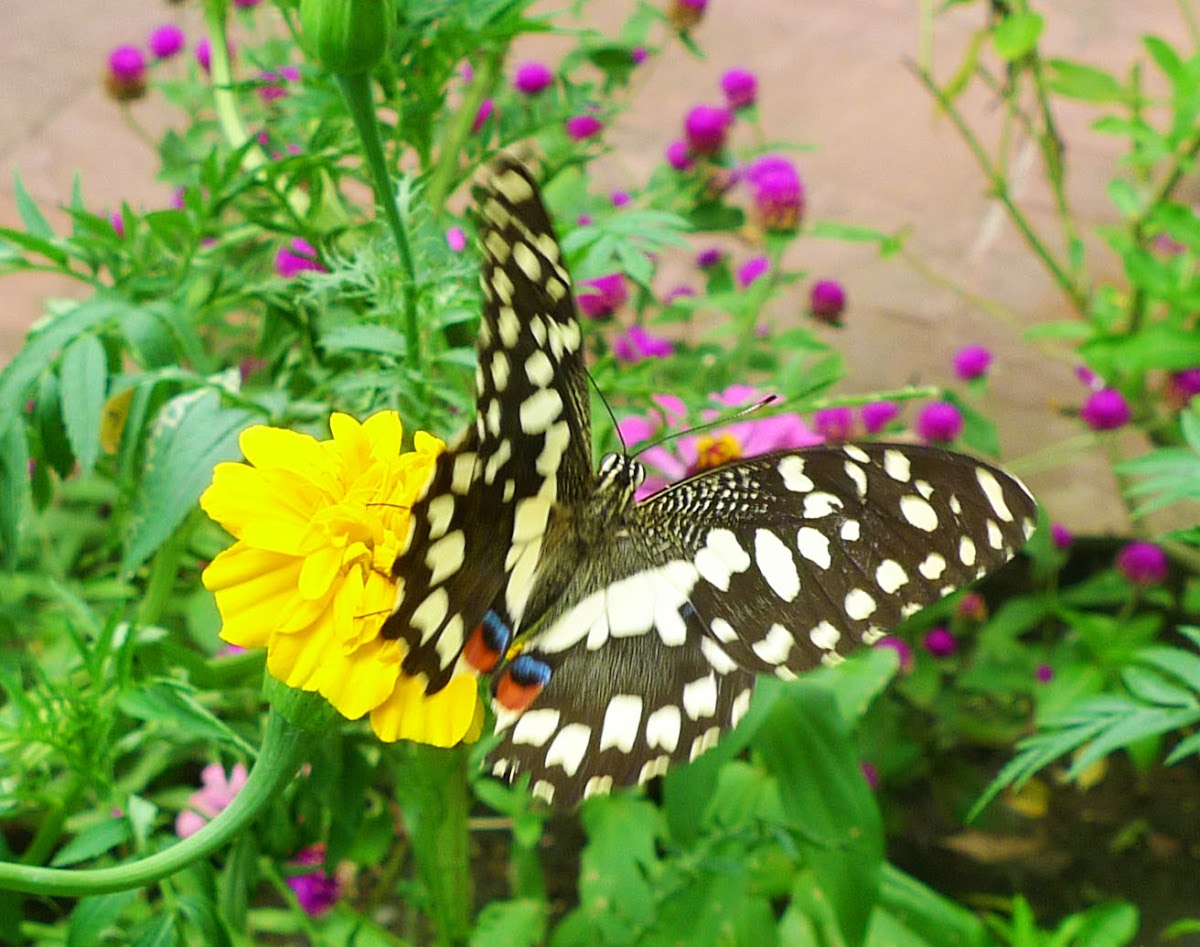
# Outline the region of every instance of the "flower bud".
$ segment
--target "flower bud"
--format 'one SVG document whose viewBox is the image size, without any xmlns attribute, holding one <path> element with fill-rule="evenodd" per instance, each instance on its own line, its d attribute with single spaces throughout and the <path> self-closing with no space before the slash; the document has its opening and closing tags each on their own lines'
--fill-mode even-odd
<svg viewBox="0 0 1200 947">
<path fill-rule="evenodd" d="M 382 60 L 388 49 L 390 35 L 395 19 L 393 0 L 301 0 L 300 13 L 302 31 L 308 53 L 330 72 L 341 75 L 354 75 L 368 73 Z"/>
</svg>

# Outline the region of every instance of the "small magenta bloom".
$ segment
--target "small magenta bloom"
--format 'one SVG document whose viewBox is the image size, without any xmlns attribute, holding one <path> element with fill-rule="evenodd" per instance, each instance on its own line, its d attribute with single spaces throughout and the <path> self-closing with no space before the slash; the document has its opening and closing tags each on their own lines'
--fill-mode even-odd
<svg viewBox="0 0 1200 947">
<path fill-rule="evenodd" d="M 287 82 L 300 80 L 299 70 L 294 66 L 285 66 L 276 71 L 264 71 L 259 73 L 258 78 L 257 94 L 264 103 L 280 99 L 288 95 Z"/>
<path fill-rule="evenodd" d="M 628 300 L 628 292 L 623 275 L 619 273 L 613 273 L 583 281 L 576 299 L 580 311 L 586 316 L 593 319 L 604 319 L 609 317 Z"/>
<path fill-rule="evenodd" d="M 813 427 L 826 441 L 835 442 L 842 442 L 851 438 L 854 426 L 854 413 L 850 407 L 832 407 L 813 412 Z"/>
<path fill-rule="evenodd" d="M 725 146 L 729 129 L 733 121 L 733 113 L 726 108 L 701 105 L 693 108 L 684 119 L 684 135 L 689 151 L 693 155 L 713 155 L 719 153 Z"/>
<path fill-rule="evenodd" d="M 163 60 L 173 57 L 183 50 L 186 43 L 186 38 L 182 29 L 174 24 L 165 24 L 155 29 L 150 35 L 147 45 L 154 58 L 158 60 Z"/>
<path fill-rule="evenodd" d="M 577 216 L 576 221 L 577 226 L 582 227 L 588 226 L 593 223 L 593 219 L 591 215 L 586 213 L 582 213 Z"/>
<path fill-rule="evenodd" d="M 211 763 L 201 771 L 201 789 L 189 797 L 188 808 L 179 813 L 176 820 L 176 833 L 182 839 L 191 836 L 231 804 L 234 798 L 248 780 L 248 772 L 242 763 L 235 764 L 228 776 L 220 763 Z"/>
<path fill-rule="evenodd" d="M 146 58 L 139 48 L 129 45 L 122 45 L 114 49 L 110 54 L 108 60 L 108 69 L 105 79 L 105 86 L 110 95 L 117 101 L 131 101 L 144 95 L 146 88 Z"/>
<path fill-rule="evenodd" d="M 954 441 L 962 432 L 964 423 L 961 413 L 953 404 L 943 401 L 936 401 L 925 405 L 919 413 L 915 423 L 916 432 L 924 441 L 947 443 Z"/>
<path fill-rule="evenodd" d="M 756 75 L 748 70 L 739 68 L 734 68 L 725 72 L 720 79 L 720 84 L 729 108 L 735 110 L 746 108 L 755 105 L 757 92 L 757 80 Z"/>
<path fill-rule="evenodd" d="M 479 132 L 488 120 L 496 111 L 495 103 L 490 97 L 482 101 L 472 123 L 471 130 L 474 133 Z"/>
<path fill-rule="evenodd" d="M 603 121 L 590 114 L 583 114 L 568 118 L 565 124 L 566 130 L 571 139 L 578 142 L 587 140 L 600 134 L 604 127 Z"/>
<path fill-rule="evenodd" d="M 871 435 L 876 434 L 884 430 L 900 413 L 899 405 L 890 401 L 881 401 L 863 405 L 860 412 L 865 432 Z"/>
<path fill-rule="evenodd" d="M 631 196 L 627 191 L 621 190 L 617 190 L 611 193 L 611 202 L 614 207 L 622 207 L 628 205 L 631 201 Z"/>
<path fill-rule="evenodd" d="M 877 769 L 873 764 L 864 761 L 860 763 L 860 769 L 868 785 L 872 791 L 877 790 L 879 783 L 879 777 Z"/>
<path fill-rule="evenodd" d="M 283 246 L 277 251 L 275 259 L 275 269 L 278 275 L 286 279 L 290 279 L 305 271 L 327 272 L 327 268 L 319 260 L 316 249 L 309 243 L 301 238 L 293 238 L 289 243 Z"/>
<path fill-rule="evenodd" d="M 1097 373 L 1085 365 L 1081 364 L 1076 366 L 1075 370 L 1075 374 L 1078 379 L 1094 391 L 1102 390 L 1105 386 L 1103 381 Z"/>
<path fill-rule="evenodd" d="M 446 232 L 446 241 L 451 250 L 457 253 L 461 252 L 465 249 L 467 241 L 466 235 L 462 228 L 456 226 L 449 228 Z"/>
<path fill-rule="evenodd" d="M 963 348 L 956 353 L 953 363 L 956 376 L 963 381 L 969 381 L 985 376 L 993 360 L 992 354 L 987 348 L 976 345 L 971 345 Z"/>
<path fill-rule="evenodd" d="M 923 639 L 923 646 L 930 655 L 937 658 L 943 658 L 952 655 L 957 649 L 957 641 L 947 628 L 939 626 L 931 629 L 926 633 Z"/>
<path fill-rule="evenodd" d="M 907 674 L 912 670 L 914 663 L 913 651 L 908 644 L 902 640 L 893 636 L 887 636 L 880 639 L 873 646 L 877 648 L 890 649 L 895 651 L 899 658 L 900 663 L 899 667 L 900 673 Z"/>
<path fill-rule="evenodd" d="M 741 287 L 746 288 L 769 271 L 771 264 L 766 256 L 760 255 L 751 258 L 740 266 L 737 272 L 737 281 Z"/>
<path fill-rule="evenodd" d="M 671 167 L 677 171 L 686 171 L 694 167 L 694 161 L 689 154 L 687 142 L 680 140 L 675 140 L 668 145 L 665 154 L 667 160 Z"/>
<path fill-rule="evenodd" d="M 108 217 L 110 223 L 114 231 L 119 238 L 124 238 L 125 234 L 125 225 L 122 213 L 118 211 L 110 213 Z"/>
<path fill-rule="evenodd" d="M 1090 395 L 1080 410 L 1080 416 L 1093 431 L 1106 431 L 1119 429 L 1131 419 L 1131 411 L 1123 395 L 1117 390 L 1110 388 L 1101 388 Z"/>
<path fill-rule="evenodd" d="M 1050 527 L 1052 543 L 1057 549 L 1064 550 L 1070 547 L 1074 541 L 1074 535 L 1066 526 L 1057 522 L 1053 522 Z"/>
<path fill-rule="evenodd" d="M 533 96 L 542 92 L 554 83 L 554 74 L 550 68 L 538 61 L 529 61 L 519 65 L 515 70 L 512 81 L 513 88 L 524 95 Z"/>
<path fill-rule="evenodd" d="M 1130 543 L 1122 548 L 1116 557 L 1116 569 L 1130 582 L 1139 586 L 1149 586 L 1159 584 L 1167 577 L 1169 565 L 1165 552 L 1158 546 L 1151 543 L 1138 541 Z"/>
<path fill-rule="evenodd" d="M 831 325 L 840 325 L 842 315 L 846 306 L 846 295 L 844 287 L 837 280 L 823 279 L 815 282 L 810 289 L 809 309 L 810 313 L 814 318 Z"/>
<path fill-rule="evenodd" d="M 673 348 L 672 343 L 668 339 L 650 334 L 642 326 L 634 325 L 612 340 L 612 352 L 619 362 L 634 363 L 650 358 L 665 358 L 672 354 Z"/>
<path fill-rule="evenodd" d="M 663 301 L 664 305 L 669 305 L 679 298 L 691 298 L 696 296 L 696 292 L 691 286 L 684 284 L 679 284 L 670 289 L 663 297 Z"/>
<path fill-rule="evenodd" d="M 695 258 L 695 263 L 698 268 L 703 269 L 709 269 L 721 263 L 725 257 L 725 251 L 718 247 L 709 247 L 698 252 Z"/>
<path fill-rule="evenodd" d="M 211 44 L 207 37 L 200 40 L 195 49 L 195 56 L 198 63 L 207 74 L 211 69 Z M 228 39 L 227 44 L 228 54 L 231 60 L 235 57 L 235 46 L 232 39 Z"/>
<path fill-rule="evenodd" d="M 286 879 L 295 894 L 302 909 L 311 916 L 320 916 L 333 907 L 342 894 L 342 884 L 336 876 L 327 874 L 322 868 L 311 872 L 292 875 Z M 323 864 L 325 859 L 325 847 L 321 843 L 303 849 L 292 860 L 293 864 L 303 866 L 318 866 Z"/>
<path fill-rule="evenodd" d="M 986 602 L 982 596 L 975 592 L 968 592 L 961 597 L 955 608 L 955 615 L 961 619 L 978 622 L 982 622 L 987 619 L 988 611 Z"/>
<path fill-rule="evenodd" d="M 235 6 L 243 9 L 247 9 L 255 7 L 261 3 L 261 0 L 233 0 Z"/>
<path fill-rule="evenodd" d="M 630 52 L 630 58 L 634 65 L 639 65 L 645 62 L 649 54 L 646 46 L 636 46 Z"/>
<path fill-rule="evenodd" d="M 703 16 L 709 0 L 670 0 L 667 12 L 668 19 L 678 30 L 685 31 L 690 29 L 699 23 Z"/>
<path fill-rule="evenodd" d="M 1038 682 L 1045 684 L 1053 680 L 1055 673 L 1053 668 L 1047 664 L 1043 663 L 1038 665 L 1035 671 L 1035 677 Z"/>
<path fill-rule="evenodd" d="M 787 159 L 777 155 L 764 155 L 752 162 L 746 170 L 745 177 L 751 190 L 756 218 L 767 231 L 784 232 L 795 230 L 802 216 L 804 208 L 804 187 L 795 166 Z"/>
<path fill-rule="evenodd" d="M 1164 394 L 1167 406 L 1173 410 L 1180 410 L 1188 405 L 1192 398 L 1200 393 L 1200 367 L 1195 367 L 1171 373 L 1168 378 Z"/>
</svg>

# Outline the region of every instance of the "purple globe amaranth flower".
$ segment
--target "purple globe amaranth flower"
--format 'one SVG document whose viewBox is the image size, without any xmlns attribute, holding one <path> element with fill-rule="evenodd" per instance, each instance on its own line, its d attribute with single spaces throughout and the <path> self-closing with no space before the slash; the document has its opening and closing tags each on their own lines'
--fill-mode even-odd
<svg viewBox="0 0 1200 947">
<path fill-rule="evenodd" d="M 639 65 L 645 62 L 648 57 L 649 53 L 645 46 L 636 46 L 630 52 L 630 58 L 634 65 Z"/>
<path fill-rule="evenodd" d="M 691 298 L 697 295 L 695 289 L 688 285 L 684 284 L 680 284 L 671 288 L 663 297 L 663 301 L 664 305 L 669 305 L 678 299 L 685 298 Z"/>
<path fill-rule="evenodd" d="M 1094 391 L 1102 389 L 1106 386 L 1098 374 L 1087 366 L 1080 364 L 1075 367 L 1075 374 L 1078 379 Z"/>
<path fill-rule="evenodd" d="M 960 349 L 954 357 L 953 363 L 955 375 L 961 380 L 970 381 L 981 377 L 986 374 L 993 360 L 993 354 L 984 346 L 972 345 Z"/>
<path fill-rule="evenodd" d="M 1035 670 L 1035 677 L 1038 682 L 1044 684 L 1048 683 L 1053 680 L 1055 673 L 1053 668 L 1049 664 L 1042 663 L 1037 666 Z"/>
<path fill-rule="evenodd" d="M 496 111 L 495 103 L 490 97 L 482 101 L 472 122 L 471 131 L 475 133 L 479 132 Z"/>
<path fill-rule="evenodd" d="M 740 68 L 733 68 L 728 70 L 721 76 L 720 84 L 729 108 L 735 110 L 751 107 L 756 103 L 757 93 L 757 79 L 755 74 L 748 70 Z"/>
<path fill-rule="evenodd" d="M 117 237 L 124 238 L 126 232 L 124 219 L 122 213 L 118 211 L 109 214 L 108 219 Z"/>
<path fill-rule="evenodd" d="M 743 288 L 747 288 L 770 270 L 770 260 L 765 256 L 760 255 L 751 258 L 739 267 L 736 275 L 738 284 Z"/>
<path fill-rule="evenodd" d="M 146 90 L 146 58 L 139 48 L 129 45 L 123 45 L 115 48 L 109 55 L 107 72 L 105 78 L 105 86 L 110 96 L 116 100 L 121 102 L 134 100 L 143 96 Z"/>
<path fill-rule="evenodd" d="M 733 113 L 723 107 L 701 105 L 693 108 L 685 117 L 684 128 L 684 135 L 689 151 L 693 155 L 713 155 L 719 153 L 725 146 L 729 129 L 733 121 Z"/>
<path fill-rule="evenodd" d="M 513 88 L 518 92 L 528 96 L 538 95 L 552 85 L 554 81 L 554 73 L 548 66 L 538 61 L 529 61 L 519 65 L 515 70 L 512 81 Z"/>
<path fill-rule="evenodd" d="M 667 11 L 668 20 L 680 31 L 686 31 L 697 25 L 703 17 L 708 0 L 670 0 Z"/>
<path fill-rule="evenodd" d="M 842 442 L 850 439 L 852 435 L 854 426 L 854 413 L 850 407 L 831 407 L 813 412 L 813 429 L 827 441 L 834 442 Z"/>
<path fill-rule="evenodd" d="M 1168 377 L 1164 393 L 1164 399 L 1167 406 L 1172 410 L 1178 411 L 1187 406 L 1193 397 L 1200 393 L 1200 366 L 1171 373 Z"/>
<path fill-rule="evenodd" d="M 1093 431 L 1106 431 L 1119 429 L 1129 422 L 1131 415 L 1130 408 L 1123 395 L 1114 388 L 1101 388 L 1090 395 L 1080 410 L 1080 416 Z"/>
<path fill-rule="evenodd" d="M 318 916 L 329 911 L 342 895 L 342 883 L 335 875 L 328 874 L 318 867 L 315 871 L 291 875 L 286 879 L 295 894 L 302 909 L 311 916 Z M 317 844 L 304 849 L 293 858 L 293 864 L 301 866 L 321 866 L 325 859 L 325 845 Z"/>
<path fill-rule="evenodd" d="M 695 162 L 689 154 L 687 142 L 681 140 L 674 140 L 667 147 L 665 153 L 668 164 L 677 171 L 687 171 L 694 167 Z"/>
<path fill-rule="evenodd" d="M 1057 549 L 1064 550 L 1070 547 L 1074 541 L 1074 534 L 1064 525 L 1054 521 L 1050 526 L 1050 531 L 1052 543 Z"/>
<path fill-rule="evenodd" d="M 613 207 L 620 207 L 627 206 L 631 201 L 631 196 L 627 191 L 621 190 L 617 190 L 611 193 L 610 199 Z"/>
<path fill-rule="evenodd" d="M 767 231 L 786 232 L 796 230 L 804 211 L 804 187 L 795 166 L 784 157 L 776 155 L 765 155 L 756 159 L 747 168 L 744 176 L 751 190 L 756 218 Z"/>
<path fill-rule="evenodd" d="M 263 0 L 233 0 L 235 6 L 244 9 L 252 8 L 258 6 Z"/>
<path fill-rule="evenodd" d="M 1149 586 L 1159 584 L 1168 576 L 1169 564 L 1165 552 L 1158 546 L 1150 542 L 1136 541 L 1128 544 L 1121 549 L 1116 558 L 1116 569 L 1130 582 L 1139 586 Z"/>
<path fill-rule="evenodd" d="M 186 44 L 186 38 L 182 29 L 174 24 L 165 24 L 152 31 L 149 37 L 147 45 L 154 58 L 158 60 L 163 60 L 173 57 L 183 50 Z"/>
<path fill-rule="evenodd" d="M 866 404 L 861 407 L 860 412 L 865 432 L 870 435 L 881 433 L 893 420 L 899 416 L 900 408 L 895 402 L 887 401 L 880 401 Z"/>
<path fill-rule="evenodd" d="M 924 406 L 918 415 L 915 424 L 916 433 L 926 442 L 949 443 L 958 438 L 962 432 L 964 424 L 962 415 L 957 407 L 947 401 L 935 401 Z"/>
<path fill-rule="evenodd" d="M 205 37 L 199 41 L 195 49 L 195 55 L 197 62 L 206 73 L 211 72 L 211 46 L 209 38 Z M 231 60 L 235 58 L 236 47 L 232 39 L 228 39 L 226 49 Z"/>
<path fill-rule="evenodd" d="M 701 269 L 709 269 L 718 265 L 725 259 L 725 251 L 719 247 L 709 247 L 700 251 L 696 254 L 695 261 L 696 266 Z"/>
<path fill-rule="evenodd" d="M 912 670 L 914 663 L 913 651 L 905 641 L 893 636 L 885 636 L 877 641 L 874 645 L 875 648 L 894 650 L 899 658 L 899 672 L 906 675 Z"/>
<path fill-rule="evenodd" d="M 595 116 L 590 114 L 584 114 L 571 117 L 566 120 L 565 125 L 568 136 L 573 140 L 577 142 L 585 141 L 600 134 L 604 128 L 603 122 Z"/>
<path fill-rule="evenodd" d="M 922 643 L 925 650 L 934 657 L 939 658 L 947 657 L 955 653 L 958 645 L 957 641 L 947 628 L 939 626 L 931 629 L 924 635 Z"/>
<path fill-rule="evenodd" d="M 623 275 L 619 273 L 613 273 L 583 281 L 576 299 L 580 311 L 587 317 L 598 320 L 608 318 L 627 301 L 628 292 Z"/>
<path fill-rule="evenodd" d="M 591 215 L 586 213 L 580 213 L 576 219 L 576 225 L 580 227 L 590 226 L 593 222 L 593 219 Z"/>
<path fill-rule="evenodd" d="M 449 228 L 446 232 L 446 240 L 449 247 L 454 253 L 460 253 L 465 249 L 467 242 L 466 234 L 462 228 L 457 226 Z"/>
<path fill-rule="evenodd" d="M 975 592 L 968 592 L 961 597 L 955 606 L 955 616 L 961 619 L 977 622 L 984 622 L 988 616 L 988 611 L 986 602 L 980 594 Z"/>
<path fill-rule="evenodd" d="M 846 306 L 846 293 L 841 283 L 835 280 L 823 279 L 815 282 L 811 287 L 809 302 L 809 312 L 815 318 L 830 325 L 840 325 L 842 315 Z"/>
<path fill-rule="evenodd" d="M 258 84 L 256 91 L 260 99 L 265 103 L 283 98 L 288 95 L 287 82 L 300 80 L 299 70 L 294 66 L 285 66 L 276 71 L 266 71 L 260 72 L 257 78 Z"/>
<path fill-rule="evenodd" d="M 277 274 L 286 279 L 290 279 L 305 271 L 327 272 L 327 268 L 319 260 L 316 249 L 309 243 L 301 238 L 293 238 L 289 243 L 279 248 L 276 254 L 274 264 Z"/>
<path fill-rule="evenodd" d="M 616 337 L 612 340 L 612 350 L 615 357 L 621 362 L 634 363 L 650 358 L 664 358 L 670 356 L 673 351 L 672 343 L 668 339 L 650 334 L 641 326 L 635 325 Z"/>
</svg>

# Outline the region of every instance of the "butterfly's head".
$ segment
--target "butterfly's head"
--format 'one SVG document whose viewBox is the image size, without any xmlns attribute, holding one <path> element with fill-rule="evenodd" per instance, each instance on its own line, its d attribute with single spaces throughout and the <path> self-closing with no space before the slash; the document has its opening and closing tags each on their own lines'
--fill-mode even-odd
<svg viewBox="0 0 1200 947">
<path fill-rule="evenodd" d="M 645 480 L 645 470 L 642 464 L 627 454 L 619 453 L 608 453 L 601 458 L 597 478 L 597 492 L 605 492 L 626 493 L 631 497 Z"/>
</svg>

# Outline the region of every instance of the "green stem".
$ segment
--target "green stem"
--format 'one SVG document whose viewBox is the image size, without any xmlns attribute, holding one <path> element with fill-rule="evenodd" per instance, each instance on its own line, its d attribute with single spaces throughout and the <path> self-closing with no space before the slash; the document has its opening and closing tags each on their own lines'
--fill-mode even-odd
<svg viewBox="0 0 1200 947">
<path fill-rule="evenodd" d="M 156 625 L 173 598 L 180 564 L 189 542 L 195 520 L 190 516 L 163 544 L 154 555 L 145 592 L 138 610 L 137 621 L 140 626 Z"/>
<path fill-rule="evenodd" d="M 21 857 L 21 864 L 26 865 L 36 865 L 46 860 L 58 839 L 68 814 L 73 808 L 85 785 L 85 776 L 76 772 L 67 791 L 54 801 L 51 812 L 42 820 L 32 841 Z"/>
<path fill-rule="evenodd" d="M 421 879 L 427 890 L 439 947 L 457 947 L 466 943 L 470 928 L 472 895 L 469 859 L 467 752 L 465 748 L 442 749 L 418 744 L 411 744 L 403 748 L 407 755 L 397 788 L 402 811 Z"/>
<path fill-rule="evenodd" d="M 368 168 L 372 178 L 377 203 L 381 205 L 388 226 L 394 238 L 404 277 L 404 323 L 408 357 L 413 368 L 419 371 L 424 364 L 416 308 L 416 272 L 404 224 L 400 216 L 393 183 L 383 150 L 371 92 L 371 77 L 369 73 L 336 75 L 355 127 L 362 141 Z"/>
<path fill-rule="evenodd" d="M 273 801 L 279 789 L 294 776 L 311 736 L 310 732 L 294 726 L 273 709 L 268 715 L 263 742 L 257 761 L 245 785 L 229 806 L 197 833 L 154 855 L 123 864 L 101 869 L 53 869 L 0 862 L 0 890 L 11 890 L 46 896 L 83 897 L 143 887 L 161 880 L 216 851 L 246 827 Z"/>
</svg>

